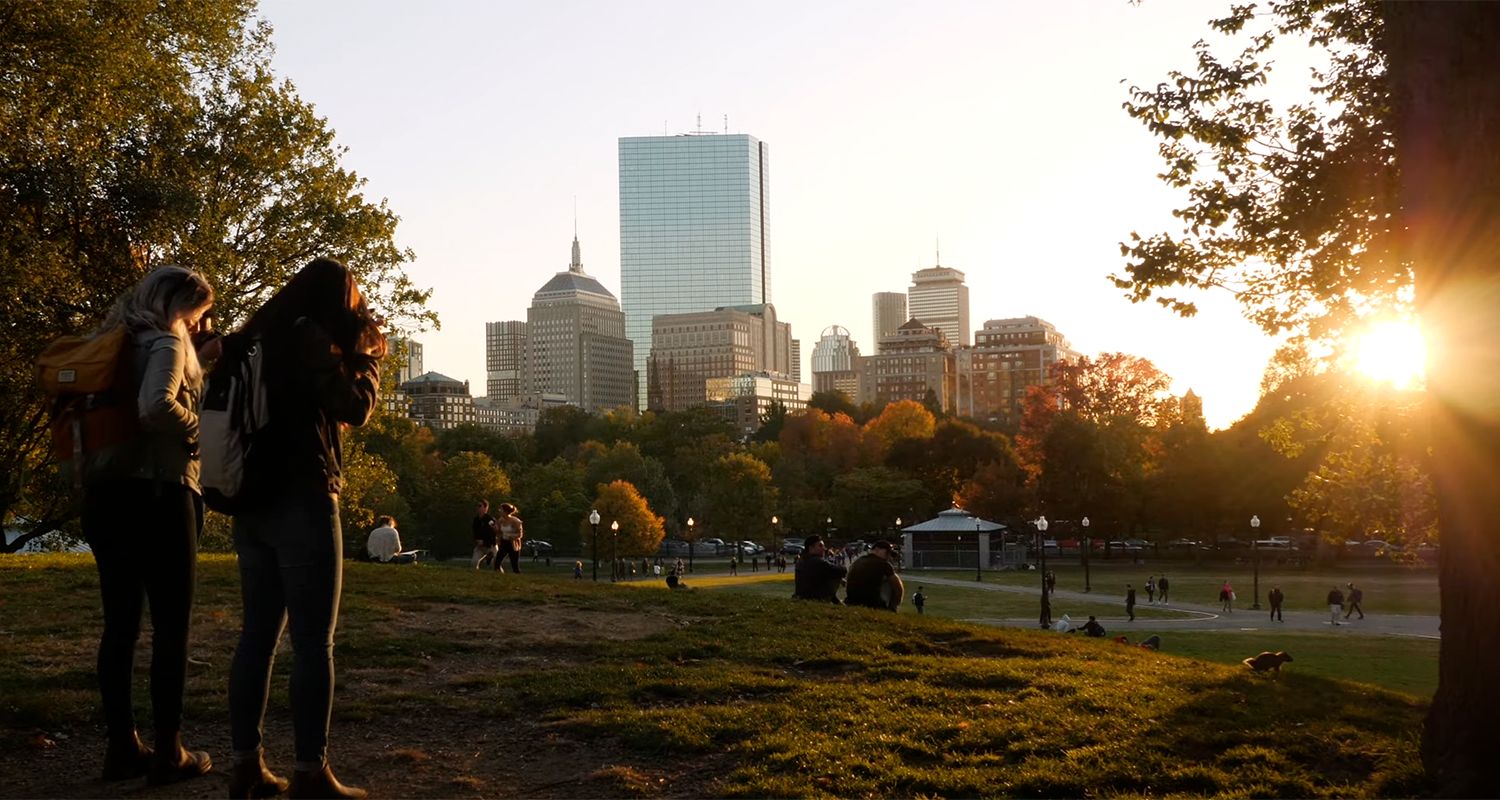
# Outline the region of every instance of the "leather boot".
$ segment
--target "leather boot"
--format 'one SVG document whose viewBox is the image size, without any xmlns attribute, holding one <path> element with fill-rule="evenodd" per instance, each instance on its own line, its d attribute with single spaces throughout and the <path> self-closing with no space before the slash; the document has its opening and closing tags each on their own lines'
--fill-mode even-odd
<svg viewBox="0 0 1500 800">
<path fill-rule="evenodd" d="M 153 786 L 167 785 L 206 774 L 212 769 L 212 763 L 208 753 L 201 751 L 187 751 L 182 744 L 180 734 L 175 734 L 164 739 L 160 737 L 147 774 L 147 784 Z"/>
<path fill-rule="evenodd" d="M 107 745 L 103 771 L 103 781 L 120 781 L 139 777 L 147 773 L 153 751 L 142 743 L 137 731 L 132 730 L 128 737 L 111 738 Z"/>
<path fill-rule="evenodd" d="M 326 762 L 321 769 L 316 771 L 295 770 L 288 791 L 288 798 L 349 800 L 359 800 L 368 796 L 365 789 L 343 786 L 333 774 Z"/>
<path fill-rule="evenodd" d="M 271 772 L 266 765 L 263 753 L 256 760 L 235 763 L 232 770 L 229 786 L 229 798 L 267 798 L 274 797 L 287 790 L 290 782 Z"/>
</svg>

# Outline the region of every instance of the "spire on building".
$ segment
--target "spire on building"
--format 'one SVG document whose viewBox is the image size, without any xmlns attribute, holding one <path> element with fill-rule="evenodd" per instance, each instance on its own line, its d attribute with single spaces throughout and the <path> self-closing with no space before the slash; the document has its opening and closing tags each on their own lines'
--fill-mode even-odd
<svg viewBox="0 0 1500 800">
<path fill-rule="evenodd" d="M 579 241 L 575 232 L 575 236 L 573 240 L 571 252 L 571 261 L 569 265 L 569 271 L 575 273 L 582 274 L 581 254 Z"/>
</svg>

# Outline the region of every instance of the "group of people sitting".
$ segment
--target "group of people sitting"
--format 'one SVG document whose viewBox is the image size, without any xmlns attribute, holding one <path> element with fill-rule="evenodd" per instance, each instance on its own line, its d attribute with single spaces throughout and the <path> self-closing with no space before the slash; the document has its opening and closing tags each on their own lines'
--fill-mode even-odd
<svg viewBox="0 0 1500 800">
<path fill-rule="evenodd" d="M 817 534 L 807 537 L 794 571 L 794 598 L 874 608 L 895 611 L 901 603 L 904 595 L 904 586 L 895 569 L 892 545 L 886 540 L 876 541 L 870 550 L 846 567 L 829 560 L 825 541 Z M 845 589 L 845 598 L 841 601 L 837 593 L 842 585 Z"/>
</svg>

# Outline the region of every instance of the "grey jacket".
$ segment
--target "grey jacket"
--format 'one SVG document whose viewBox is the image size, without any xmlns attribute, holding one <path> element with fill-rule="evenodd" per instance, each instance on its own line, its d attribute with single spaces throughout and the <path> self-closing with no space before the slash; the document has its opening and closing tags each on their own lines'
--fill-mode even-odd
<svg viewBox="0 0 1500 800">
<path fill-rule="evenodd" d="M 180 483 L 200 494 L 199 430 L 198 411 L 203 385 L 201 369 L 194 378 L 188 375 L 188 345 L 174 334 L 152 330 L 134 333 L 133 346 L 133 376 L 138 379 L 137 406 L 141 428 L 141 436 L 98 455 L 90 465 L 87 482 L 137 478 L 170 483 Z"/>
</svg>

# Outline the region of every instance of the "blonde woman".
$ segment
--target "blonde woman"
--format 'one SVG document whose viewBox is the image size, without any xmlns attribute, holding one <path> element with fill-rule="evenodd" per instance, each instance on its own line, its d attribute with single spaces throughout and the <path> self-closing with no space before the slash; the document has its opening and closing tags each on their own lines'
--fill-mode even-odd
<svg viewBox="0 0 1500 800">
<path fill-rule="evenodd" d="M 82 528 L 98 567 L 104 622 L 96 667 L 108 738 L 103 773 L 107 781 L 145 776 L 152 785 L 168 784 L 207 773 L 212 768 L 208 753 L 185 750 L 181 737 L 188 634 L 193 601 L 197 547 L 203 515 L 198 460 L 198 406 L 204 375 L 192 342 L 213 303 L 213 290 L 200 274 L 174 265 L 155 269 L 121 297 L 99 332 L 124 327 L 130 335 L 129 358 L 140 424 L 139 436 L 100 453 L 92 460 L 84 477 Z M 145 747 L 138 735 L 132 709 L 132 672 L 146 598 L 152 622 L 150 681 L 155 748 Z"/>
</svg>

